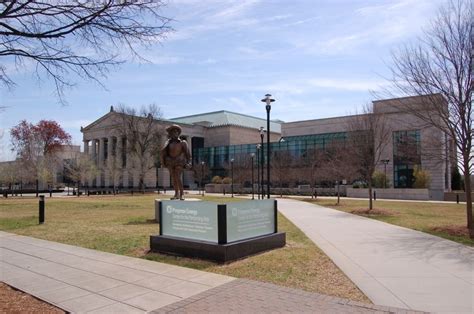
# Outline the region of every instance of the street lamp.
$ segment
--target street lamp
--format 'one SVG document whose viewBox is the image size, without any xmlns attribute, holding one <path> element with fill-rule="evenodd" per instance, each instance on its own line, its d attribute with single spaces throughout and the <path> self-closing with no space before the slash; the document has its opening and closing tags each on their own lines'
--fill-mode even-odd
<svg viewBox="0 0 474 314">
<path fill-rule="evenodd" d="M 234 197 L 234 184 L 233 169 L 234 159 L 232 159 L 230 160 L 231 166 L 231 197 Z"/>
<path fill-rule="evenodd" d="M 260 154 L 261 144 L 257 144 L 256 146 L 257 168 L 257 177 L 258 175 L 257 184 L 257 191 L 258 199 L 260 199 L 260 183 L 261 185 L 260 176 L 260 164 L 259 159 Z"/>
<path fill-rule="evenodd" d="M 264 190 L 263 186 L 264 176 L 264 148 L 263 144 L 264 134 L 265 131 L 263 127 L 260 127 L 260 134 L 261 142 L 260 161 L 261 169 L 260 167 L 261 175 L 261 192 L 262 200 L 264 197 Z"/>
<path fill-rule="evenodd" d="M 388 164 L 390 160 L 388 159 L 384 159 L 380 161 L 384 164 L 384 190 L 386 187 L 386 183 L 387 179 L 386 172 L 387 164 Z"/>
<path fill-rule="evenodd" d="M 270 196 L 270 118 L 271 102 L 273 102 L 276 100 L 271 98 L 271 94 L 266 94 L 264 99 L 260 100 L 266 103 L 267 121 L 267 197 L 269 200 Z"/>
<path fill-rule="evenodd" d="M 251 173 L 252 181 L 251 179 L 252 189 L 252 200 L 254 200 L 254 161 L 255 153 L 252 153 L 250 154 L 251 158 Z"/>
<path fill-rule="evenodd" d="M 203 179 L 204 173 L 204 167 L 205 163 L 203 160 L 201 163 L 201 182 L 200 184 L 201 188 L 202 196 L 204 196 Z"/>
<path fill-rule="evenodd" d="M 280 198 L 282 198 L 282 166 L 283 160 L 281 149 L 281 143 L 284 143 L 285 141 L 286 140 L 282 137 L 281 137 L 278 142 L 279 143 L 278 148 L 279 157 L 278 160 L 278 167 L 280 186 Z"/>
</svg>

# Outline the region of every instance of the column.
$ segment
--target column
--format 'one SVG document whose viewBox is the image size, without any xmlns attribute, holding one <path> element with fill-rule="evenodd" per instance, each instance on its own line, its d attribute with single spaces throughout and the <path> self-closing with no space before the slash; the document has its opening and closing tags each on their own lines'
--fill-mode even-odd
<svg viewBox="0 0 474 314">
<path fill-rule="evenodd" d="M 114 159 L 115 157 L 113 154 L 113 149 L 114 137 L 110 136 L 107 140 L 107 153 L 106 166 L 105 168 L 107 169 L 105 179 L 105 184 L 108 188 L 109 187 L 113 186 L 114 180 L 114 176 L 117 170 L 117 164 Z"/>
<path fill-rule="evenodd" d="M 119 182 L 116 183 L 118 187 L 119 185 L 123 186 L 123 182 L 124 172 L 122 158 L 122 152 L 123 148 L 122 141 L 122 137 L 118 136 L 120 137 L 117 137 L 116 151 L 115 150 L 116 154 L 117 168 L 119 172 L 119 174 L 117 177 L 117 178 Z"/>
<path fill-rule="evenodd" d="M 98 140 L 97 139 L 93 139 L 95 140 L 92 140 L 92 144 L 91 148 L 92 150 L 92 154 L 91 158 L 94 164 L 97 166 L 97 144 Z M 96 179 L 91 179 L 90 182 L 90 186 L 95 186 L 97 185 Z"/>
<path fill-rule="evenodd" d="M 85 140 L 83 141 L 84 145 L 84 153 L 87 157 L 89 154 L 89 141 L 87 140 Z"/>
<path fill-rule="evenodd" d="M 98 152 L 98 169 L 97 182 L 97 186 L 102 187 L 104 186 L 104 180 L 103 182 L 104 174 L 104 168 L 105 148 L 105 141 L 104 137 L 99 139 Z"/>
</svg>

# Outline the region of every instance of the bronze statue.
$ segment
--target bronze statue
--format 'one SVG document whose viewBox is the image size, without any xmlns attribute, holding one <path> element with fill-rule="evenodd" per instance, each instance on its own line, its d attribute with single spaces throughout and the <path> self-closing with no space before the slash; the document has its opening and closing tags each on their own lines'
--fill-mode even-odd
<svg viewBox="0 0 474 314">
<path fill-rule="evenodd" d="M 184 200 L 183 184 L 181 180 L 181 176 L 185 168 L 189 167 L 189 164 L 191 157 L 187 142 L 179 138 L 182 130 L 180 126 L 174 124 L 166 128 L 168 135 L 168 139 L 161 151 L 161 164 L 165 166 L 169 170 L 172 182 L 175 192 L 173 199 L 177 199 Z"/>
</svg>

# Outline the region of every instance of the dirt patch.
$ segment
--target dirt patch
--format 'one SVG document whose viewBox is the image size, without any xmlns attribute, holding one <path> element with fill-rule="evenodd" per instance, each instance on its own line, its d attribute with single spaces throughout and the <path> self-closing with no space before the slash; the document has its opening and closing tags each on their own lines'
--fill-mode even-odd
<svg viewBox="0 0 474 314">
<path fill-rule="evenodd" d="M 448 234 L 452 236 L 464 236 L 468 237 L 469 235 L 469 231 L 467 227 L 465 226 L 455 225 L 451 225 L 453 226 L 449 226 L 435 227 L 431 229 L 431 230 L 435 232 L 443 232 Z"/>
<path fill-rule="evenodd" d="M 60 309 L 38 299 L 30 295 L 15 289 L 5 284 L 0 282 L 0 300 L 3 300 L 0 303 L 0 313 L 67 313 Z"/>
<path fill-rule="evenodd" d="M 393 210 L 384 209 L 380 208 L 375 208 L 371 209 L 364 208 L 360 209 L 356 209 L 351 211 L 350 213 L 358 215 L 371 216 L 395 216 L 399 214 L 399 213 Z"/>
</svg>

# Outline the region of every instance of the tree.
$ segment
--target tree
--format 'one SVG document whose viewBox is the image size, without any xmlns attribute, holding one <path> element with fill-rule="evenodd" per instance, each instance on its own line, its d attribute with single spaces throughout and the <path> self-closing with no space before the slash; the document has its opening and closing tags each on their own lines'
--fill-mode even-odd
<svg viewBox="0 0 474 314">
<path fill-rule="evenodd" d="M 161 0 L 123 1 L 103 0 L 105 1 L 5 1 L 0 4 L 0 57 L 13 59 L 18 67 L 29 61 L 35 65 L 38 78 L 45 76 L 53 79 L 58 97 L 63 101 L 63 91 L 64 87 L 73 85 L 73 74 L 85 79 L 90 79 L 98 82 L 105 77 L 109 68 L 119 64 L 129 55 L 143 59 L 139 52 L 141 45 L 150 46 L 163 38 L 172 29 L 167 25 L 171 20 L 159 14 L 164 5 Z M 0 82 L 8 86 L 14 85 L 4 66 L 0 66 Z"/>
<path fill-rule="evenodd" d="M 280 193 L 280 197 L 282 197 L 283 185 L 283 181 L 288 182 L 291 180 L 292 172 L 288 171 L 292 166 L 293 159 L 290 152 L 286 150 L 279 150 L 272 152 L 271 164 L 272 178 L 278 182 Z M 277 186 L 276 184 L 273 186 Z"/>
<path fill-rule="evenodd" d="M 41 120 L 35 125 L 23 119 L 18 125 L 13 127 L 10 131 L 12 146 L 17 155 L 18 160 L 22 166 L 30 175 L 30 179 L 36 181 L 36 190 L 38 196 L 38 181 L 42 180 L 49 183 L 53 180 L 55 166 L 58 164 L 57 154 L 64 145 L 70 145 L 71 136 L 66 132 L 62 128 L 56 121 Z"/>
<path fill-rule="evenodd" d="M 80 197 L 80 184 L 84 185 L 84 184 L 88 182 L 97 176 L 98 172 L 97 168 L 94 161 L 89 155 L 82 154 L 78 154 L 73 158 L 68 160 L 65 164 L 66 172 L 68 177 L 71 181 L 76 183 L 77 187 L 77 196 Z"/>
<path fill-rule="evenodd" d="M 144 192 L 145 188 L 145 174 L 156 165 L 159 158 L 160 146 L 162 142 L 162 135 L 164 132 L 164 128 L 159 122 L 162 118 L 162 114 L 159 108 L 155 104 L 150 105 L 141 107 L 139 111 L 131 107 L 127 107 L 122 105 L 118 107 L 116 118 L 116 131 L 120 134 L 122 138 L 126 138 L 125 150 L 130 155 L 131 168 L 138 175 L 140 191 Z"/>
<path fill-rule="evenodd" d="M 347 149 L 351 156 L 352 165 L 354 170 L 363 181 L 367 182 L 369 196 L 369 210 L 373 209 L 373 197 L 372 193 L 373 183 L 373 175 L 377 166 L 381 160 L 381 155 L 388 143 L 391 134 L 386 122 L 384 113 L 375 113 L 373 109 L 373 105 L 367 105 L 362 109 L 362 114 L 354 116 L 348 123 L 348 127 Z"/>
<path fill-rule="evenodd" d="M 427 95 L 423 99 L 421 104 L 413 105 L 401 102 L 397 107 L 414 115 L 431 126 L 435 127 L 454 140 L 465 181 L 467 224 L 471 238 L 474 238 L 474 224 L 472 210 L 472 190 L 470 178 L 473 170 L 473 115 L 472 108 L 474 84 L 474 18 L 472 0 L 458 0 L 441 7 L 437 15 L 433 20 L 430 27 L 417 44 L 405 45 L 393 54 L 392 76 L 390 94 L 400 96 Z"/>
</svg>

